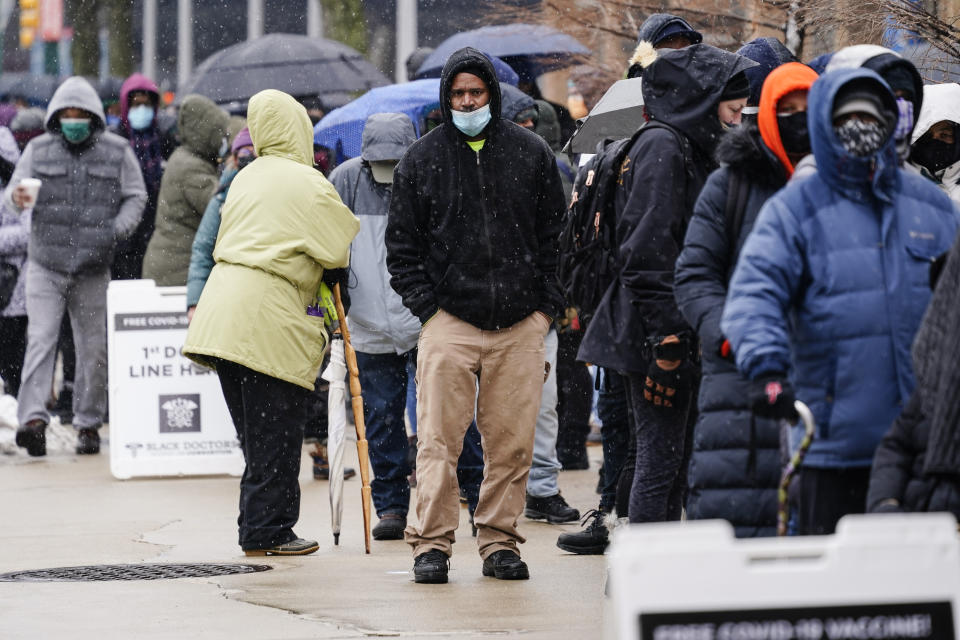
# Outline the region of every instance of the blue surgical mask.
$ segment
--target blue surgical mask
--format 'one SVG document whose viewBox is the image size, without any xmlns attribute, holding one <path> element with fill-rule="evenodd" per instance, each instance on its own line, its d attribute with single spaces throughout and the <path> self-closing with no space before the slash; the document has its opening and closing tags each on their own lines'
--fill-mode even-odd
<svg viewBox="0 0 960 640">
<path fill-rule="evenodd" d="M 119 126 L 122 119 L 118 116 L 110 114 L 106 114 L 105 119 L 106 117 L 106 125 L 110 128 L 115 128 Z"/>
<path fill-rule="evenodd" d="M 462 133 L 468 137 L 473 137 L 479 135 L 491 120 L 491 114 L 489 104 L 472 111 L 466 112 L 451 110 L 453 123 Z"/>
<path fill-rule="evenodd" d="M 152 124 L 154 116 L 154 109 L 148 105 L 139 105 L 130 109 L 128 113 L 128 119 L 132 128 L 139 131 L 147 128 Z"/>
</svg>

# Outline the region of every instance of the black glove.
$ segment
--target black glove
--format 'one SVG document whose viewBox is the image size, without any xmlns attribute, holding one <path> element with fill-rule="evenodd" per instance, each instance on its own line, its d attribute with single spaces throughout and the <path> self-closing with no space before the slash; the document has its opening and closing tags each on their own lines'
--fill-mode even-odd
<svg viewBox="0 0 960 640">
<path fill-rule="evenodd" d="M 799 420 L 799 415 L 794 407 L 795 395 L 792 386 L 783 373 L 773 373 L 761 376 L 753 381 L 749 399 L 754 414 L 758 416 L 778 420 L 782 419 L 794 424 Z"/>
<path fill-rule="evenodd" d="M 658 408 L 671 409 L 682 408 L 681 404 L 686 402 L 686 392 L 689 382 L 689 371 L 687 366 L 683 364 L 673 370 L 667 371 L 658 366 L 656 361 L 652 361 L 648 369 L 644 383 L 643 395 L 645 400 Z"/>
</svg>

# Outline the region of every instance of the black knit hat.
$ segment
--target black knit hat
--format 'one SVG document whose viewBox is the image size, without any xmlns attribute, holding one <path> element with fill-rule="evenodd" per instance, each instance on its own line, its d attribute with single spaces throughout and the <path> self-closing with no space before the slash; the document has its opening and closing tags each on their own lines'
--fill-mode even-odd
<svg viewBox="0 0 960 640">
<path fill-rule="evenodd" d="M 745 98 L 749 97 L 751 89 L 747 76 L 744 72 L 739 72 L 729 79 L 719 99 L 720 102 L 737 99 Z"/>
</svg>

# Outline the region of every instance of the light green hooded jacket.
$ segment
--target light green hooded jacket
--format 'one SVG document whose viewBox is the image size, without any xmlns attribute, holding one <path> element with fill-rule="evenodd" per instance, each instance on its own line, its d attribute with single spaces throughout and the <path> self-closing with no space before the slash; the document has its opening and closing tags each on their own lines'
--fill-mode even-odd
<svg viewBox="0 0 960 640">
<path fill-rule="evenodd" d="M 318 291 L 324 268 L 340 268 L 348 265 L 350 243 L 359 230 L 359 221 L 341 201 L 332 185 L 313 166 L 312 126 L 305 109 L 290 96 L 278 90 L 264 90 L 251 98 L 248 110 L 248 125 L 258 158 L 237 175 L 232 184 L 222 210 L 222 220 L 214 253 L 215 265 L 204 288 L 184 346 L 184 354 L 202 364 L 211 365 L 210 357 L 226 359 L 257 371 L 313 390 L 327 340 L 322 318 L 306 314 Z"/>
</svg>

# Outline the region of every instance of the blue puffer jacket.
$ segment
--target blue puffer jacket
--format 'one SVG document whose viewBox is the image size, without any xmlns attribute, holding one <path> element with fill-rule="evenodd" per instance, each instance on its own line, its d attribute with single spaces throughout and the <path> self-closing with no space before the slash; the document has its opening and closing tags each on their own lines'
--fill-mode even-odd
<svg viewBox="0 0 960 640">
<path fill-rule="evenodd" d="M 931 295 L 928 276 L 931 259 L 949 249 L 958 226 L 958 214 L 948 197 L 933 184 L 898 168 L 892 135 L 897 111 L 892 92 L 874 72 L 862 68 L 826 73 L 811 87 L 808 118 L 818 173 L 795 180 L 768 201 L 742 251 L 727 297 L 721 327 L 733 346 L 739 370 L 752 379 L 764 373 L 791 371 L 798 397 L 810 407 L 817 422 L 817 436 L 804 464 L 816 468 L 869 467 L 876 447 L 915 387 L 909 348 Z M 888 140 L 875 157 L 859 158 L 846 154 L 832 128 L 832 107 L 839 89 L 853 81 L 880 93 L 891 116 L 887 124 Z"/>
</svg>

